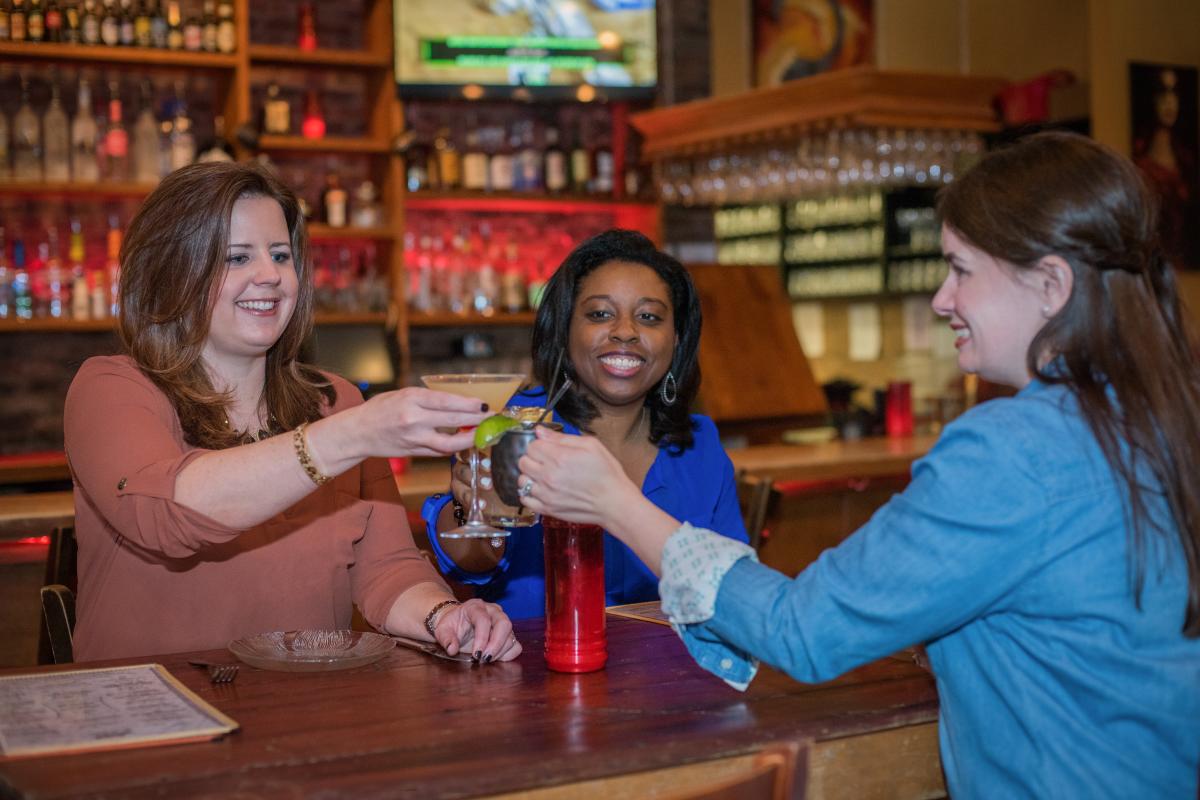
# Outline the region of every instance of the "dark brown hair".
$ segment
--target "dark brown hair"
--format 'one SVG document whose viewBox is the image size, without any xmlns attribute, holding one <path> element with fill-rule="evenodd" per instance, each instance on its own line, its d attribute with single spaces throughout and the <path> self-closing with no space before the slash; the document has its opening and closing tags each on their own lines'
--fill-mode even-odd
<svg viewBox="0 0 1200 800">
<path fill-rule="evenodd" d="M 1019 268 L 1031 268 L 1050 254 L 1064 258 L 1074 273 L 1074 286 L 1067 303 L 1035 336 L 1027 356 L 1029 371 L 1043 382 L 1067 385 L 1077 397 L 1084 417 L 1112 467 L 1127 488 L 1134 595 L 1139 605 L 1146 561 L 1145 528 L 1170 536 L 1150 516 L 1146 500 L 1160 489 L 1145 482 L 1149 472 L 1162 488 L 1186 559 L 1189 585 L 1183 632 L 1190 637 L 1200 637 L 1200 448 L 1200 379 L 1195 336 L 1183 316 L 1171 267 L 1165 262 L 1159 245 L 1157 204 L 1132 162 L 1084 136 L 1058 132 L 1037 134 L 989 155 L 939 195 L 939 209 L 943 222 L 978 248 Z M 1040 358 L 1044 353 L 1056 356 L 1050 365 Z"/>
<path fill-rule="evenodd" d="M 674 258 L 656 248 L 651 240 L 637 231 L 614 229 L 595 235 L 581 243 L 570 253 L 548 281 L 536 318 L 532 338 L 533 377 L 545 387 L 549 387 L 560 352 L 564 355 L 562 368 L 574 383 L 555 408 L 569 422 L 584 431 L 598 414 L 597 408 L 578 388 L 579 381 L 566 344 L 581 284 L 586 276 L 607 263 L 619 261 L 643 265 L 654 271 L 663 281 L 670 293 L 677 339 L 669 370 L 676 383 L 676 401 L 666 405 L 661 394 L 662 379 L 645 395 L 644 406 L 650 413 L 649 441 L 678 451 L 690 448 L 694 440 L 690 410 L 700 384 L 698 349 L 702 324 L 702 316 L 698 294 L 686 269 Z"/>
<path fill-rule="evenodd" d="M 145 201 L 129 225 L 121 250 L 119 334 L 129 356 L 167 396 L 177 412 L 186 441 L 195 446 L 218 449 L 235 446 L 246 441 L 225 422 L 229 393 L 215 390 L 201 358 L 217 293 L 224 278 L 232 209 L 239 198 L 264 197 L 278 201 L 286 220 L 299 287 L 293 314 L 280 338 L 268 351 L 263 399 L 272 434 L 320 418 L 322 401 L 331 403 L 335 395 L 327 380 L 316 370 L 298 362 L 299 351 L 312 326 L 313 293 L 305 227 L 296 195 L 266 168 L 252 163 L 216 163 L 192 164 L 169 174 Z"/>
</svg>

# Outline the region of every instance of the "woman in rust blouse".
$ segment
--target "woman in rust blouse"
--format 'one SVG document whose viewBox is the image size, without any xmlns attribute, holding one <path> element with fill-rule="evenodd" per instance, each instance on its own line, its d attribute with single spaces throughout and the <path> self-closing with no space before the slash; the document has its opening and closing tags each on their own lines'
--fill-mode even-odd
<svg viewBox="0 0 1200 800">
<path fill-rule="evenodd" d="M 299 349 L 312 327 L 313 290 L 304 224 L 296 196 L 266 169 L 248 164 L 205 163 L 172 172 L 148 198 L 131 223 L 121 253 L 119 332 L 127 355 L 89 359 L 80 369 L 66 397 L 65 441 L 74 480 L 79 566 L 76 658 L 86 660 L 222 647 L 234 638 L 272 630 L 349 628 L 353 604 L 379 630 L 439 642 L 450 654 L 466 649 L 482 661 L 511 660 L 522 650 L 499 606 L 473 600 L 460 604 L 415 547 L 385 456 L 448 454 L 470 446 L 471 434 L 437 432 L 476 424 L 486 415 L 476 401 L 416 387 L 381 394 L 366 402 L 349 382 L 298 362 Z"/>
</svg>

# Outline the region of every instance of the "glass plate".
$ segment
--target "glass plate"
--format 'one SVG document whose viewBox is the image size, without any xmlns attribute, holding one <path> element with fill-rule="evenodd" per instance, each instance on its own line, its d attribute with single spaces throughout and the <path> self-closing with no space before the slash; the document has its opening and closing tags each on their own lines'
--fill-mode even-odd
<svg viewBox="0 0 1200 800">
<path fill-rule="evenodd" d="M 374 633 L 345 630 L 304 630 L 264 633 L 235 640 L 229 643 L 228 650 L 240 660 L 250 665 L 264 669 L 282 671 L 329 671 L 353 668 L 379 660 L 395 648 L 395 644 L 389 637 Z"/>
</svg>

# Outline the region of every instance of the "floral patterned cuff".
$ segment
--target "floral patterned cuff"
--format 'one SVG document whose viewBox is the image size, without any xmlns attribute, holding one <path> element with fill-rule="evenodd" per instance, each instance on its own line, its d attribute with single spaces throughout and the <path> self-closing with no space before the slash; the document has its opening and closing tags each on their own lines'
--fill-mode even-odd
<svg viewBox="0 0 1200 800">
<path fill-rule="evenodd" d="M 705 529 L 696 528 L 685 522 L 667 539 L 662 556 L 662 575 L 659 586 L 662 608 L 674 625 L 701 623 L 709 619 L 714 615 L 718 590 L 725 574 L 736 562 L 747 556 L 758 562 L 756 551 L 748 545 Z"/>
</svg>

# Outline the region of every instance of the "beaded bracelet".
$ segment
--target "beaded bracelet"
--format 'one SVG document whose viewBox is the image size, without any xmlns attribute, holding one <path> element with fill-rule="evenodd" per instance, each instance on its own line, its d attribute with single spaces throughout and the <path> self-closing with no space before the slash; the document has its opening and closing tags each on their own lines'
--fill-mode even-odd
<svg viewBox="0 0 1200 800">
<path fill-rule="evenodd" d="M 433 607 L 427 615 L 424 621 L 424 626 L 432 638 L 436 641 L 436 635 L 435 631 L 436 625 L 440 618 L 440 613 L 445 607 L 461 604 L 458 600 L 452 599 L 448 599 L 440 602 Z"/>
<path fill-rule="evenodd" d="M 306 443 L 305 430 L 309 423 L 304 421 L 293 431 L 293 445 L 298 461 L 308 476 L 316 485 L 320 486 L 329 481 L 330 477 L 321 473 L 314 464 Z"/>
</svg>

